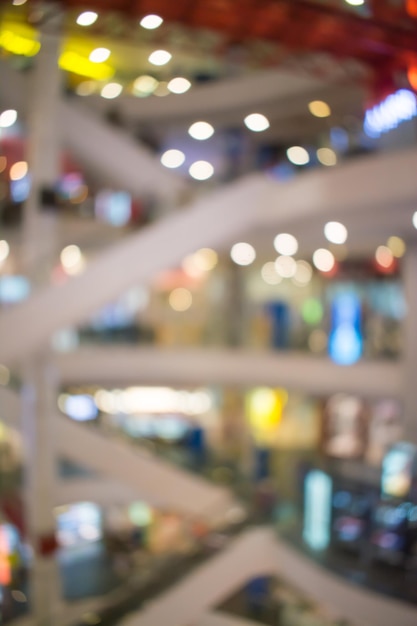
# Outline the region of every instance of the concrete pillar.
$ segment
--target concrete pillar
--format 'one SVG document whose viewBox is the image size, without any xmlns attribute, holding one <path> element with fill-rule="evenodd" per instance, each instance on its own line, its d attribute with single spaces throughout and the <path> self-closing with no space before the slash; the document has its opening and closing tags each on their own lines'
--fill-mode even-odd
<svg viewBox="0 0 417 626">
<path fill-rule="evenodd" d="M 30 599 L 35 626 L 56 626 L 59 622 L 58 618 L 61 608 L 61 594 L 58 567 L 55 557 L 56 548 L 55 535 L 55 523 L 53 508 L 56 501 L 57 465 L 55 446 L 57 435 L 55 431 L 56 422 L 58 382 L 54 368 L 49 364 L 44 354 L 24 365 L 24 381 L 22 392 L 22 429 L 25 452 L 24 495 L 25 516 L 29 542 L 33 549 L 33 559 L 30 577 Z"/>
<path fill-rule="evenodd" d="M 35 273 L 40 271 L 40 264 L 47 266 L 51 256 L 55 250 L 55 235 L 56 219 L 53 211 L 45 211 L 41 206 L 41 191 L 45 188 L 54 188 L 60 172 L 60 144 L 58 130 L 58 108 L 61 89 L 62 74 L 58 66 L 62 14 L 54 4 L 47 4 L 40 34 L 41 47 L 31 73 L 30 100 L 27 123 L 28 127 L 27 157 L 31 182 L 31 191 L 25 204 L 23 218 L 23 257 L 24 269 L 33 278 Z"/>
<path fill-rule="evenodd" d="M 404 347 L 403 362 L 403 398 L 404 420 L 404 439 L 417 444 L 417 246 L 409 246 L 403 262 L 403 277 L 407 309 L 404 326 L 403 343 Z"/>
</svg>

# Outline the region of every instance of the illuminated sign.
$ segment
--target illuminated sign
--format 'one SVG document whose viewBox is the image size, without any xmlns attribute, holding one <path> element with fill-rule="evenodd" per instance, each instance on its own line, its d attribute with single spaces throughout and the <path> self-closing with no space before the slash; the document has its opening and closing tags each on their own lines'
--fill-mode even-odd
<svg viewBox="0 0 417 626">
<path fill-rule="evenodd" d="M 332 304 L 332 328 L 330 334 L 328 346 L 329 354 L 332 360 L 341 365 L 349 365 L 355 363 L 361 356 L 363 343 L 361 329 L 361 308 L 359 298 L 353 293 L 345 293 L 336 297 Z"/>
<path fill-rule="evenodd" d="M 364 130 L 367 135 L 373 138 L 378 138 L 380 135 L 396 128 L 403 122 L 411 119 L 417 116 L 417 98 L 412 92 L 406 89 L 401 89 L 390 95 L 379 104 L 368 110 L 365 115 L 364 126 Z"/>
<path fill-rule="evenodd" d="M 409 495 L 412 485 L 413 479 L 417 472 L 417 447 L 411 443 L 405 442 L 401 442 L 394 445 L 387 453 L 384 458 L 382 466 L 381 483 L 381 491 L 384 496 L 403 498 Z"/>
<path fill-rule="evenodd" d="M 316 550 L 322 550 L 326 548 L 330 541 L 331 506 L 332 490 L 332 482 L 330 476 L 319 470 L 312 470 L 307 475 L 305 482 L 305 512 L 304 519 L 303 538 L 310 547 Z"/>
</svg>

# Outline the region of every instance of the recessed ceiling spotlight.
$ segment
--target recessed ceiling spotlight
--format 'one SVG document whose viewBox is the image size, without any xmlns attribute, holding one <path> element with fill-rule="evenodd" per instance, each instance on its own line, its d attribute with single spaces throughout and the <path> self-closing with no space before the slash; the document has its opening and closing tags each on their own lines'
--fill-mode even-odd
<svg viewBox="0 0 417 626">
<path fill-rule="evenodd" d="M 100 63 L 104 62 L 109 58 L 111 53 L 109 49 L 101 47 L 95 49 L 91 52 L 89 56 L 89 60 L 94 63 Z"/>
<path fill-rule="evenodd" d="M 185 156 L 183 152 L 179 150 L 175 149 L 170 149 L 163 153 L 161 157 L 161 162 L 164 166 L 172 169 L 180 167 L 185 161 Z"/>
<path fill-rule="evenodd" d="M 164 50 L 155 50 L 149 55 L 148 60 L 151 64 L 158 66 L 162 66 L 165 65 L 171 60 L 172 56 L 168 51 Z"/>
<path fill-rule="evenodd" d="M 163 18 L 162 18 L 158 15 L 154 14 L 150 14 L 143 17 L 140 22 L 140 25 L 144 28 L 149 30 L 153 30 L 159 27 L 163 22 Z"/>
<path fill-rule="evenodd" d="M 319 100 L 314 100 L 316 101 L 311 101 L 308 105 L 309 110 L 312 115 L 316 117 L 323 118 L 327 117 L 331 115 L 331 111 L 330 107 L 326 102 Z"/>
<path fill-rule="evenodd" d="M 98 13 L 91 11 L 85 11 L 78 16 L 76 20 L 76 23 L 81 26 L 89 26 L 95 23 L 98 17 Z"/>
<path fill-rule="evenodd" d="M 300 146 L 291 146 L 287 151 L 287 157 L 290 162 L 296 165 L 304 165 L 308 164 L 310 159 L 309 156 L 308 151 L 304 148 Z"/>
<path fill-rule="evenodd" d="M 328 241 L 334 244 L 342 244 L 346 242 L 348 233 L 346 227 L 342 223 L 334 221 L 326 223 L 324 227 L 324 235 Z"/>
<path fill-rule="evenodd" d="M 203 160 L 194 162 L 189 169 L 189 173 L 191 177 L 197 180 L 203 181 L 209 179 L 213 175 L 214 171 L 212 164 Z"/>
<path fill-rule="evenodd" d="M 254 132 L 261 132 L 269 128 L 270 124 L 266 116 L 262 114 L 257 113 L 253 113 L 245 117 L 244 122 L 248 129 Z"/>
<path fill-rule="evenodd" d="M 190 81 L 183 77 L 175 77 L 169 81 L 168 86 L 169 91 L 176 94 L 181 94 L 186 92 L 190 89 L 191 85 Z"/>
<path fill-rule="evenodd" d="M 214 133 L 214 129 L 212 125 L 208 123 L 203 121 L 199 121 L 194 123 L 189 127 L 188 132 L 193 139 L 201 140 L 205 140 L 211 137 Z"/>
</svg>

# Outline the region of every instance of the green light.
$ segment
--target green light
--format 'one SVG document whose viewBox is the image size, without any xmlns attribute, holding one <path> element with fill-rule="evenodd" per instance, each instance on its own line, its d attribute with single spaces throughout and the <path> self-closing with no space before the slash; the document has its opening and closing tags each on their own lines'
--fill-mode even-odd
<svg viewBox="0 0 417 626">
<path fill-rule="evenodd" d="M 307 324 L 312 325 L 316 325 L 322 320 L 323 316 L 323 307 L 320 300 L 314 298 L 310 298 L 305 300 L 302 306 L 301 313 L 303 319 Z"/>
</svg>

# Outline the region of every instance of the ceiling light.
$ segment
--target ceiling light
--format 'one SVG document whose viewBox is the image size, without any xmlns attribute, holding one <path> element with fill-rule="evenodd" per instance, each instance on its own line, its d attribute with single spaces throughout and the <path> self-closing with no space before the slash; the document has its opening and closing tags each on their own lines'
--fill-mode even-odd
<svg viewBox="0 0 417 626">
<path fill-rule="evenodd" d="M 2 128 L 6 128 L 11 126 L 16 122 L 17 118 L 17 111 L 12 109 L 11 109 L 3 111 L 4 112 L 0 114 L 0 127 Z"/>
<path fill-rule="evenodd" d="M 107 83 L 102 89 L 100 93 L 101 96 L 106 99 L 112 99 L 116 98 L 121 94 L 123 89 L 122 87 L 123 86 L 118 83 Z"/>
<path fill-rule="evenodd" d="M 316 153 L 318 161 L 323 165 L 328 166 L 333 166 L 337 164 L 337 156 L 335 152 L 331 148 L 327 148 L 319 148 Z"/>
<path fill-rule="evenodd" d="M 378 264 L 382 267 L 387 269 L 393 264 L 394 258 L 392 253 L 390 249 L 386 246 L 380 245 L 377 249 L 375 253 L 375 258 Z"/>
<path fill-rule="evenodd" d="M 0 263 L 2 263 L 8 257 L 10 250 L 9 243 L 5 240 L 1 240 L 0 243 Z"/>
<path fill-rule="evenodd" d="M 142 75 L 135 80 L 133 84 L 133 90 L 134 94 L 141 97 L 148 96 L 155 91 L 158 86 L 158 80 L 151 76 L 147 75 Z"/>
<path fill-rule="evenodd" d="M 247 266 L 253 263 L 256 257 L 256 252 L 252 245 L 244 242 L 240 242 L 235 244 L 234 244 L 231 250 L 230 255 L 233 261 L 238 265 L 243 266 Z"/>
<path fill-rule="evenodd" d="M 346 3 L 352 6 L 361 6 L 365 4 L 365 0 L 345 0 Z"/>
<path fill-rule="evenodd" d="M 191 307 L 192 303 L 192 296 L 191 292 L 187 289 L 181 287 L 175 289 L 170 293 L 169 298 L 169 303 L 172 309 L 176 311 L 181 312 L 185 311 Z"/>
<path fill-rule="evenodd" d="M 197 161 L 192 164 L 189 169 L 189 173 L 193 179 L 200 180 L 200 181 L 209 179 L 213 175 L 214 171 L 212 164 L 206 161 L 202 160 L 201 161 Z"/>
<path fill-rule="evenodd" d="M 102 63 L 106 61 L 110 56 L 111 53 L 109 49 L 100 47 L 95 49 L 91 52 L 89 56 L 89 60 L 94 63 Z"/>
<path fill-rule="evenodd" d="M 20 6 L 24 5 L 27 1 L 28 0 L 13 0 L 13 5 L 16 6 Z"/>
<path fill-rule="evenodd" d="M 277 252 L 282 255 L 288 256 L 292 256 L 297 252 L 298 248 L 298 244 L 297 240 L 293 235 L 286 233 L 281 233 L 275 237 L 274 242 L 274 247 Z"/>
<path fill-rule="evenodd" d="M 324 235 L 328 241 L 334 244 L 342 244 L 346 242 L 348 233 L 346 228 L 343 224 L 338 222 L 333 221 L 325 224 L 324 229 Z"/>
<path fill-rule="evenodd" d="M 323 118 L 327 117 L 331 115 L 331 110 L 329 106 L 326 102 L 318 100 L 314 100 L 316 101 L 311 101 L 308 105 L 309 110 L 312 115 L 316 117 Z"/>
<path fill-rule="evenodd" d="M 27 175 L 28 171 L 28 165 L 26 161 L 20 161 L 13 164 L 10 169 L 10 180 L 15 181 L 21 180 L 23 178 Z"/>
<path fill-rule="evenodd" d="M 76 23 L 81 26 L 89 26 L 96 22 L 98 15 L 96 12 L 91 11 L 87 11 L 82 13 L 77 17 Z"/>
<path fill-rule="evenodd" d="M 166 167 L 174 169 L 179 167 L 183 164 L 185 160 L 185 156 L 183 152 L 179 150 L 175 149 L 170 149 L 163 153 L 161 157 L 161 163 Z"/>
<path fill-rule="evenodd" d="M 295 260 L 290 256 L 281 255 L 276 259 L 275 264 L 275 268 L 277 273 L 283 278 L 290 278 L 295 276 L 297 269 L 297 264 Z"/>
<path fill-rule="evenodd" d="M 151 64 L 158 66 L 162 66 L 166 64 L 171 60 L 172 56 L 168 51 L 164 50 L 156 50 L 149 55 L 148 60 Z"/>
<path fill-rule="evenodd" d="M 295 273 L 293 277 L 293 282 L 300 286 L 304 286 L 308 284 L 311 280 L 313 271 L 311 265 L 307 262 L 303 260 L 296 261 L 296 269 Z"/>
<path fill-rule="evenodd" d="M 188 132 L 193 139 L 201 140 L 205 140 L 211 137 L 214 133 L 214 129 L 212 125 L 208 123 L 203 121 L 199 121 L 194 123 L 189 127 Z"/>
<path fill-rule="evenodd" d="M 163 22 L 163 18 L 155 14 L 150 14 L 145 16 L 141 19 L 140 24 L 143 28 L 150 30 L 153 30 L 159 27 Z"/>
<path fill-rule="evenodd" d="M 306 149 L 300 146 L 291 146 L 287 151 L 287 157 L 290 162 L 296 165 L 305 165 L 309 163 L 309 155 Z"/>
<path fill-rule="evenodd" d="M 268 262 L 263 265 L 261 271 L 261 275 L 265 283 L 269 285 L 277 285 L 282 281 L 282 277 L 277 273 L 274 262 Z"/>
<path fill-rule="evenodd" d="M 392 252 L 393 256 L 397 258 L 401 258 L 405 253 L 406 249 L 406 245 L 403 239 L 397 236 L 390 236 L 387 242 L 387 246 L 390 250 Z"/>
<path fill-rule="evenodd" d="M 254 132 L 261 132 L 269 128 L 270 124 L 268 119 L 263 115 L 258 113 L 254 113 L 245 117 L 244 122 L 248 129 Z"/>
<path fill-rule="evenodd" d="M 320 248 L 315 251 L 313 255 L 313 262 L 316 268 L 320 271 L 324 272 L 328 272 L 332 270 L 335 264 L 335 259 L 333 255 L 328 249 Z"/>
<path fill-rule="evenodd" d="M 169 91 L 176 94 L 180 94 L 184 93 L 190 89 L 191 85 L 190 81 L 183 77 L 175 77 L 169 81 L 168 86 Z"/>
<path fill-rule="evenodd" d="M 60 256 L 61 262 L 64 267 L 67 268 L 77 264 L 81 258 L 81 252 L 79 247 L 75 245 L 69 245 L 62 250 Z"/>
</svg>

